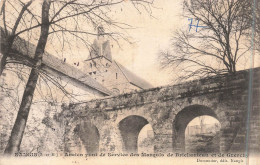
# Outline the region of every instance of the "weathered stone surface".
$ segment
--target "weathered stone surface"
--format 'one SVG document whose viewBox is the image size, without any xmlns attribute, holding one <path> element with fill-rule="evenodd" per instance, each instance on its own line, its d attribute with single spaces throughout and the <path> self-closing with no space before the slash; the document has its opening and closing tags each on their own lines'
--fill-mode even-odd
<svg viewBox="0 0 260 165">
<path fill-rule="evenodd" d="M 135 144 L 138 132 L 147 122 L 152 126 L 154 134 L 154 152 L 184 151 L 185 128 L 190 121 L 196 117 L 204 115 L 208 115 L 217 118 L 221 125 L 219 152 L 243 152 L 247 141 L 253 152 L 259 152 L 260 147 L 259 134 L 260 134 L 259 127 L 258 116 L 260 108 L 259 103 L 259 96 L 260 92 L 259 87 L 260 68 L 253 69 L 255 76 L 253 81 L 256 85 L 253 84 L 253 92 L 249 91 L 249 76 L 248 71 L 243 71 L 239 72 L 235 75 L 225 75 L 198 80 L 176 85 L 149 89 L 101 99 L 78 104 L 73 104 L 63 107 L 63 112 L 59 115 L 64 117 L 64 121 L 69 115 L 71 118 L 68 130 L 72 131 L 82 121 L 87 121 L 97 128 L 100 137 L 98 150 L 101 152 L 118 152 L 130 150 L 134 152 L 137 148 L 128 147 Z M 71 150 L 71 144 L 76 135 L 68 133 L 69 140 L 65 141 L 67 148 Z M 249 94 L 253 93 L 250 107 L 248 102 Z M 247 130 L 250 140 L 246 139 Z M 78 136 L 78 141 L 83 141 Z M 140 125 L 134 123 L 144 123 Z"/>
</svg>

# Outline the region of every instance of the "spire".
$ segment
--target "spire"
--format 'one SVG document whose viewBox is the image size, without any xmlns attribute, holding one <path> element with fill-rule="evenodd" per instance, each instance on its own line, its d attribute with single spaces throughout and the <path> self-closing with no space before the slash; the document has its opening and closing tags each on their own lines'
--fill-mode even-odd
<svg viewBox="0 0 260 165">
<path fill-rule="evenodd" d="M 98 35 L 99 36 L 100 36 L 104 35 L 105 31 L 104 33 L 104 29 L 102 25 L 97 27 Z"/>
<path fill-rule="evenodd" d="M 111 51 L 110 42 L 110 41 L 106 39 L 104 35 L 105 33 L 104 27 L 101 25 L 96 28 L 97 30 L 97 39 L 95 39 L 93 45 L 92 43 L 92 48 L 90 52 L 90 55 L 87 60 L 89 60 L 93 58 L 101 57 L 105 57 L 107 60 L 112 61 Z"/>
</svg>

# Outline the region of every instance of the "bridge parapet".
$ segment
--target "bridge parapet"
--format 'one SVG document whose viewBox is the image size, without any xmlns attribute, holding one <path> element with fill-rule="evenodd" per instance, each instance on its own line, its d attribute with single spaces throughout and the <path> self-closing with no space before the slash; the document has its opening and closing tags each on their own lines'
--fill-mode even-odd
<svg viewBox="0 0 260 165">
<path fill-rule="evenodd" d="M 237 93 L 242 90 L 248 90 L 248 70 L 244 70 L 239 72 L 235 75 L 223 75 L 211 77 L 203 79 L 186 82 L 182 84 L 173 85 L 165 86 L 154 88 L 133 92 L 123 94 L 115 96 L 107 97 L 100 99 L 92 100 L 87 102 L 75 104 L 71 104 L 70 107 L 79 106 L 84 106 L 88 107 L 87 109 L 103 110 L 107 111 L 120 109 L 128 107 L 141 105 L 161 101 L 165 101 L 175 99 L 180 99 L 192 97 L 202 95 L 213 93 L 224 92 L 222 91 L 228 92 L 232 92 L 233 94 Z M 254 75 L 260 77 L 260 67 L 253 70 L 255 71 Z M 260 81 L 255 76 L 254 83 Z M 235 99 L 232 101 L 236 101 Z"/>
</svg>

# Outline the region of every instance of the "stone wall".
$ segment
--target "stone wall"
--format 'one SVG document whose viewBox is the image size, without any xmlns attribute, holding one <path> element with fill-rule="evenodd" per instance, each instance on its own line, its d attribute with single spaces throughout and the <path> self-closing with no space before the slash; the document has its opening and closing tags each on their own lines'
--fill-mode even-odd
<svg viewBox="0 0 260 165">
<path fill-rule="evenodd" d="M 39 78 L 34 95 L 27 123 L 23 137 L 20 152 L 44 152 L 48 153 L 52 151 L 56 152 L 63 148 L 63 139 L 58 137 L 62 137 L 64 133 L 64 126 L 60 126 L 60 123 L 53 120 L 53 115 L 61 112 L 61 103 L 69 103 L 73 101 L 88 100 L 105 96 L 105 94 L 93 88 L 68 78 L 64 75 L 58 74 L 56 72 L 46 77 L 42 76 Z M 8 69 L 4 70 L 0 80 L 0 155 L 3 154 L 12 130 L 22 98 L 26 83 L 30 72 L 30 68 L 20 64 L 8 64 L 8 67 L 13 68 L 10 70 Z M 62 91 L 59 87 L 64 87 Z"/>
<path fill-rule="evenodd" d="M 190 121 L 196 117 L 204 115 L 208 115 L 217 118 L 221 125 L 219 150 L 222 152 L 245 152 L 248 143 L 251 151 L 255 152 L 259 152 L 260 147 L 259 134 L 259 128 L 260 124 L 259 120 L 259 95 L 260 67 L 253 70 L 253 92 L 252 99 L 250 99 L 252 108 L 250 108 L 248 100 L 250 92 L 249 91 L 249 70 L 241 71 L 234 75 L 224 75 L 206 78 L 207 79 L 196 80 L 177 85 L 154 88 L 96 100 L 93 100 L 88 102 L 63 106 L 63 112 L 56 117 L 66 123 L 66 127 L 65 152 L 69 152 L 82 150 L 82 140 L 80 137 L 81 131 L 75 128 L 81 127 L 82 122 L 89 122 L 97 128 L 100 138 L 98 152 L 137 152 L 137 148 L 126 148 L 130 143 L 134 143 L 134 139 L 137 133 L 131 132 L 131 130 L 137 131 L 141 129 L 132 127 L 141 127 L 145 124 L 133 124 L 145 121 L 152 126 L 154 133 L 154 152 L 169 152 L 184 151 L 185 128 Z M 131 122 L 123 122 L 125 126 L 121 126 L 122 120 L 132 117 Z M 247 118 L 251 121 L 247 124 Z"/>
<path fill-rule="evenodd" d="M 131 91 L 140 89 L 140 87 L 138 87 L 130 83 L 127 79 L 123 72 L 115 61 L 110 61 L 103 57 L 98 57 L 100 58 L 95 58 L 91 60 L 85 61 L 86 70 L 88 70 L 91 77 L 104 86 L 108 89 L 116 94 L 123 93 L 131 92 Z"/>
</svg>

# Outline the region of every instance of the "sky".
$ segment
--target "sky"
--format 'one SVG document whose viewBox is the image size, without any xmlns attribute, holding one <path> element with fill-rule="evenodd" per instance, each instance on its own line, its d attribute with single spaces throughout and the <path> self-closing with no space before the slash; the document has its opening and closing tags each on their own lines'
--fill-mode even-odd
<svg viewBox="0 0 260 165">
<path fill-rule="evenodd" d="M 136 43 L 131 45 L 127 44 L 123 44 L 122 49 L 117 50 L 113 50 L 113 57 L 122 64 L 129 69 L 155 86 L 165 85 L 171 82 L 173 76 L 170 72 L 165 70 L 161 70 L 159 65 L 158 58 L 158 54 L 159 50 L 166 49 L 168 48 L 170 39 L 174 30 L 175 29 L 180 27 L 180 23 L 184 22 L 179 15 L 181 14 L 181 0 L 159 0 L 161 1 L 156 0 L 154 6 L 157 7 L 152 9 L 152 17 L 145 13 L 140 14 L 132 9 L 126 11 L 119 19 L 123 20 L 127 17 L 127 22 L 137 28 L 128 31 L 129 35 L 134 39 Z"/>
<path fill-rule="evenodd" d="M 161 86 L 169 84 L 175 75 L 165 70 L 161 70 L 158 60 L 158 54 L 159 50 L 166 49 L 168 48 L 170 39 L 175 28 L 179 28 L 184 23 L 188 23 L 187 20 L 181 20 L 180 14 L 182 13 L 181 4 L 182 0 L 155 0 L 153 6 L 151 15 L 143 10 L 139 10 L 143 13 L 138 12 L 129 1 L 127 1 L 121 5 L 114 7 L 110 14 L 113 20 L 131 25 L 133 27 L 124 31 L 129 38 L 128 39 L 133 43 L 131 44 L 122 40 L 119 40 L 119 46 L 115 41 L 111 40 L 112 49 L 111 47 L 112 54 L 112 58 L 117 61 L 140 77 L 146 80 L 154 86 Z M 59 58 L 66 58 L 67 62 L 71 64 L 84 61 L 88 57 L 89 53 L 86 48 L 79 47 L 74 50 L 79 53 L 75 56 L 65 55 Z M 51 51 L 52 47 L 57 45 L 53 44 L 46 47 Z M 84 70 L 84 66 L 80 65 L 79 68 Z"/>
<path fill-rule="evenodd" d="M 158 52 L 161 50 L 165 50 L 169 49 L 170 45 L 170 40 L 173 35 L 173 33 L 176 29 L 185 28 L 189 29 L 189 22 L 187 18 L 182 17 L 183 12 L 182 5 L 183 0 L 155 0 L 154 5 L 155 7 L 152 12 L 152 17 L 144 13 L 140 14 L 133 9 L 128 8 L 128 10 L 124 12 L 119 19 L 128 23 L 138 28 L 128 31 L 130 36 L 137 42 L 132 45 L 124 44 L 121 50 L 113 50 L 113 57 L 118 61 L 135 73 L 145 79 L 151 83 L 155 86 L 167 85 L 173 83 L 177 76 L 176 76 L 175 72 L 169 69 L 167 70 L 161 70 L 159 65 L 158 58 Z M 246 58 L 240 59 L 240 63 L 237 64 L 237 70 L 245 69 L 249 68 L 249 60 Z M 254 58 L 254 67 L 260 67 L 260 57 L 256 54 Z M 246 54 L 246 57 L 251 57 L 251 51 Z"/>
<path fill-rule="evenodd" d="M 135 73 L 155 86 L 167 85 L 172 79 L 169 72 L 160 70 L 158 60 L 157 58 L 159 50 L 168 48 L 170 38 L 173 30 L 179 27 L 181 21 L 179 16 L 181 13 L 181 5 L 182 0 L 155 0 L 152 8 L 151 9 L 152 13 L 151 14 L 142 9 L 138 12 L 128 0 L 125 1 L 125 2 L 113 8 L 110 13 L 113 20 L 131 25 L 133 29 L 126 30 L 127 35 L 133 44 L 128 43 L 120 40 L 118 45 L 111 40 L 111 44 L 114 45 L 112 49 L 112 57 L 127 68 Z M 61 49 L 57 47 L 59 40 L 48 42 L 46 49 L 47 51 L 61 59 L 66 58 L 68 63 L 71 64 L 84 61 L 88 57 L 89 53 L 87 47 L 73 47 L 75 55 L 72 55 L 67 52 L 60 54 L 54 51 Z M 40 14 L 41 9 L 39 4 L 41 0 L 34 2 L 31 7 L 34 13 Z M 9 4 L 7 11 L 10 11 L 9 19 L 14 19 L 17 17 L 17 13 Z M 38 35 L 33 35 L 30 41 L 36 45 L 38 40 Z M 33 32 L 39 34 L 39 28 Z M 25 36 L 21 35 L 22 38 L 27 37 L 25 33 Z M 51 40 L 51 36 L 49 36 L 47 40 Z M 90 24 L 85 24 L 87 28 Z M 90 42 L 94 39 L 90 37 Z M 80 69 L 84 69 L 81 64 Z M 14 3 L 17 1 L 10 1 Z"/>
<path fill-rule="evenodd" d="M 176 79 L 175 72 L 169 69 L 165 70 L 160 69 L 158 58 L 158 54 L 160 50 L 167 50 L 170 46 L 170 40 L 173 35 L 174 30 L 182 28 L 187 28 L 189 31 L 189 21 L 181 16 L 183 11 L 182 6 L 182 0 L 154 0 L 151 16 L 143 10 L 140 10 L 140 14 L 128 0 L 113 9 L 110 13 L 113 20 L 131 25 L 133 28 L 125 31 L 133 43 L 132 45 L 119 39 L 119 45 L 116 44 L 115 41 L 111 40 L 111 45 L 113 45 L 112 54 L 113 59 L 117 61 L 136 74 L 149 82 L 154 86 L 161 86 L 170 84 Z M 56 40 L 47 45 L 46 49 L 52 54 L 57 56 L 62 59 L 67 57 L 67 62 L 73 65 L 73 63 L 82 62 L 88 57 L 89 53 L 88 49 L 85 47 L 78 47 L 72 48 L 76 55 L 67 54 L 60 56 L 52 49 L 58 46 L 57 45 L 58 41 Z M 36 1 L 33 6 L 34 10 L 39 12 L 41 11 L 37 3 L 42 1 Z M 38 40 L 38 35 L 35 39 L 29 41 L 36 44 Z M 80 65 L 80 69 L 84 70 L 83 65 Z M 90 42 L 95 38 L 89 38 Z M 90 25 L 86 24 L 86 28 Z M 255 63 L 259 63 L 258 59 Z"/>
</svg>

